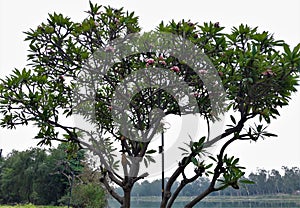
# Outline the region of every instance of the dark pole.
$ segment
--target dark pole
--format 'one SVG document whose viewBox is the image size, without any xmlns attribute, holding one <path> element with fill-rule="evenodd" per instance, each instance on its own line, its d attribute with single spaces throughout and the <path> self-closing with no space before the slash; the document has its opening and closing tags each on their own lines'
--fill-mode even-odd
<svg viewBox="0 0 300 208">
<path fill-rule="evenodd" d="M 161 146 L 159 146 L 159 153 L 161 153 L 162 159 L 162 185 L 161 189 L 162 187 L 161 193 L 162 191 L 162 200 L 164 196 L 164 185 L 165 187 L 164 180 L 164 125 L 165 124 L 161 123 L 162 125 L 161 140 Z M 161 94 L 159 94 L 159 98 L 158 101 L 159 103 L 158 103 L 160 107 L 160 102 L 161 100 L 160 98 Z M 165 108 L 161 108 L 159 109 L 163 109 Z"/>
<path fill-rule="evenodd" d="M 162 163 L 162 199 L 164 195 L 164 185 L 165 187 L 164 182 L 164 133 L 162 130 L 161 139 L 161 147 Z"/>
</svg>

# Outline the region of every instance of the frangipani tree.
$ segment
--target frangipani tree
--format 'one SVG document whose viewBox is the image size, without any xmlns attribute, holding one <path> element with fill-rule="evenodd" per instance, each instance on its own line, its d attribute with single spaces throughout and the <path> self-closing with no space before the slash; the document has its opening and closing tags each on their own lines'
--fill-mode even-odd
<svg viewBox="0 0 300 208">
<path fill-rule="evenodd" d="M 140 166 L 155 162 L 151 156 L 156 151 L 149 148 L 152 136 L 161 130 L 160 122 L 163 116 L 173 114 L 182 116 L 192 114 L 202 117 L 208 121 L 208 136 L 193 139 L 187 148 L 183 143 L 180 148 L 184 154 L 177 163 L 177 167 L 170 177 L 165 187 L 161 207 L 171 207 L 179 193 L 185 186 L 203 175 L 211 175 L 211 181 L 206 190 L 187 203 L 185 207 L 192 207 L 212 192 L 229 187 L 239 188 L 240 178 L 244 175 L 243 168 L 238 165 L 239 159 L 226 154 L 226 149 L 231 143 L 241 140 L 256 141 L 260 138 L 277 136 L 266 131 L 264 124 L 279 116 L 278 108 L 288 104 L 291 93 L 296 91 L 300 60 L 300 44 L 292 50 L 282 41 L 277 41 L 267 32 L 262 32 L 243 24 L 232 29 L 231 33 L 223 33 L 223 28 L 217 23 L 206 23 L 202 25 L 183 20 L 177 23 L 173 21 L 167 24 L 161 23 L 154 32 L 146 33 L 140 36 L 134 34 L 140 31 L 137 17 L 133 14 L 109 7 L 102 7 L 91 3 L 87 18 L 80 23 L 76 23 L 60 14 L 49 15 L 47 22 L 28 32 L 26 40 L 30 42 L 29 65 L 22 70 L 14 70 L 12 75 L 0 80 L 0 99 L 1 127 L 14 128 L 20 125 L 34 124 L 40 130 L 36 138 L 40 140 L 40 144 L 50 144 L 54 140 L 71 143 L 75 152 L 80 148 L 87 148 L 100 157 L 101 181 L 112 196 L 124 207 L 130 207 L 130 194 L 134 183 L 147 176 L 147 171 L 140 174 Z M 225 112 L 236 112 L 230 116 L 231 121 L 221 133 L 211 138 L 210 125 L 221 118 Z M 210 160 L 204 160 L 203 154 L 206 148 L 221 140 L 225 141 L 217 155 L 209 155 Z M 66 124 L 64 119 L 71 116 L 79 116 L 74 125 Z M 179 42 L 189 52 L 182 56 L 176 51 Z M 120 186 L 124 192 L 123 197 L 114 191 L 114 185 Z M 171 188 L 176 180 L 180 180 L 180 184 L 171 194 Z M 259 123 L 252 125 L 249 121 L 259 117 Z M 191 165 L 194 169 L 194 173 L 185 173 Z M 120 152 L 119 157 L 114 155 L 116 146 Z M 182 83 L 181 88 L 173 84 Z M 170 34 L 167 39 L 162 34 Z M 177 101 L 186 101 L 182 105 Z M 91 125 L 83 129 L 87 123 Z M 132 51 L 130 55 L 124 52 Z M 158 83 L 151 80 L 161 80 Z"/>
</svg>

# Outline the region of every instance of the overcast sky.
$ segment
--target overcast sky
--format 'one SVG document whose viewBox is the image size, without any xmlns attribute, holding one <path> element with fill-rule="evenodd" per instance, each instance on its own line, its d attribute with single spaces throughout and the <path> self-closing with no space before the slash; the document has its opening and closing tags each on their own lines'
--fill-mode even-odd
<svg viewBox="0 0 300 208">
<path fill-rule="evenodd" d="M 100 1 L 92 1 L 106 5 L 110 5 L 117 8 L 123 6 L 126 10 L 133 11 L 139 16 L 141 25 L 144 31 L 148 31 L 154 29 L 162 20 L 167 21 L 171 20 L 190 19 L 195 22 L 203 23 L 208 21 L 217 22 L 229 29 L 233 26 L 237 26 L 241 23 L 247 24 L 254 27 L 259 26 L 260 31 L 267 30 L 274 34 L 275 39 L 284 39 L 289 45 L 294 46 L 300 42 L 300 0 L 278 1 L 258 0 L 246 1 L 236 0 L 218 1 L 214 0 L 210 1 L 184 1 L 154 0 L 150 1 L 132 0 L 124 1 L 102 0 Z M 41 22 L 46 21 L 48 14 L 55 12 L 64 14 L 72 18 L 73 21 L 81 21 L 87 14 L 83 12 L 87 10 L 89 6 L 88 1 L 60 0 L 28 0 L 24 1 L 8 0 L 0 0 L 0 77 L 10 74 L 14 68 L 22 69 L 26 64 L 27 47 L 28 43 L 24 42 L 25 35 L 21 32 L 26 31 L 30 28 L 36 28 Z M 241 158 L 241 163 L 246 166 L 248 171 L 255 171 L 257 167 L 261 168 L 270 169 L 274 168 L 278 169 L 282 166 L 300 166 L 300 93 L 298 92 L 292 96 L 290 105 L 280 110 L 281 117 L 273 121 L 270 126 L 269 130 L 279 135 L 279 137 L 253 143 L 241 141 L 231 146 L 229 150 L 231 154 L 235 154 Z M 15 130 L 6 130 L 0 129 L 0 148 L 4 149 L 4 155 L 13 149 L 22 150 L 34 145 L 38 142 L 30 139 L 36 135 L 36 130 L 31 128 L 26 127 Z"/>
</svg>

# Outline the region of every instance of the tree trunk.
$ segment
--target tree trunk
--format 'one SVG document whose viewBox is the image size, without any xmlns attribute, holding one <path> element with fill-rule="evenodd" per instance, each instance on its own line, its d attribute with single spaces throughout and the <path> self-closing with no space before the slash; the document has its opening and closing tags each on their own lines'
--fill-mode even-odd
<svg viewBox="0 0 300 208">
<path fill-rule="evenodd" d="M 124 194 L 123 203 L 121 207 L 122 208 L 130 208 L 131 196 L 131 190 L 133 189 L 129 188 L 125 188 L 124 190 L 123 188 Z"/>
<path fill-rule="evenodd" d="M 160 206 L 160 208 L 166 208 L 168 201 L 171 195 L 172 194 L 168 191 L 169 192 L 165 192 L 162 200 Z"/>
</svg>

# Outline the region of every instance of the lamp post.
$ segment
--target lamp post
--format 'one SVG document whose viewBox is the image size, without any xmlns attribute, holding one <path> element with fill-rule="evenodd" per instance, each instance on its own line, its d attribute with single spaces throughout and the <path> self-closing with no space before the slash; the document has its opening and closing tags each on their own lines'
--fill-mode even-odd
<svg viewBox="0 0 300 208">
<path fill-rule="evenodd" d="M 170 127 L 170 123 L 169 123 L 164 120 L 162 120 L 162 124 L 161 141 L 161 146 L 159 146 L 159 153 L 161 154 L 162 170 L 162 187 L 161 185 L 162 191 L 161 189 L 162 193 L 162 199 L 164 195 L 164 190 L 165 186 L 164 179 L 165 178 L 164 175 L 165 171 L 164 173 L 165 166 L 164 168 L 165 164 L 164 151 L 164 130 L 171 128 Z"/>
<path fill-rule="evenodd" d="M 162 190 L 161 190 L 162 192 L 162 199 L 164 195 L 164 185 L 165 187 L 164 182 L 164 133 L 162 130 L 161 137 L 161 146 L 159 146 L 159 153 L 161 153 L 162 167 L 162 188 L 161 186 Z"/>
</svg>

